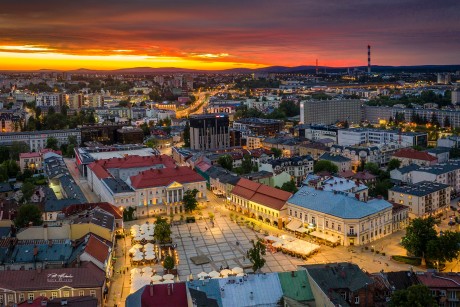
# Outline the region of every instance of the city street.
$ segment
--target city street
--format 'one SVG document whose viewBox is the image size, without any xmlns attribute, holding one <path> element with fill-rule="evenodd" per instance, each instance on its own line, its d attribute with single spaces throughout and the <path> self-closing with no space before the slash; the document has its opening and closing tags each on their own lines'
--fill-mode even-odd
<svg viewBox="0 0 460 307">
<path fill-rule="evenodd" d="M 96 194 L 92 192 L 86 179 L 82 178 L 80 175 L 76 165 L 76 161 L 75 158 L 64 158 L 64 161 L 70 173 L 77 184 L 81 189 L 87 200 L 90 203 L 100 202 L 100 198 Z"/>
</svg>

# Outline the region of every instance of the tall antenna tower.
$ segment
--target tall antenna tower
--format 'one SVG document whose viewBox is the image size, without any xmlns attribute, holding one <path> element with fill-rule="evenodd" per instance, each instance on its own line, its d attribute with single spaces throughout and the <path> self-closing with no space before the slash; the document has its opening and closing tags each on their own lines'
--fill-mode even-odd
<svg viewBox="0 0 460 307">
<path fill-rule="evenodd" d="M 319 72 L 318 63 L 318 59 L 316 59 L 316 74 L 320 73 Z"/>
<path fill-rule="evenodd" d="M 371 47 L 372 46 L 368 45 L 368 66 L 367 70 L 368 74 L 371 74 Z"/>
</svg>

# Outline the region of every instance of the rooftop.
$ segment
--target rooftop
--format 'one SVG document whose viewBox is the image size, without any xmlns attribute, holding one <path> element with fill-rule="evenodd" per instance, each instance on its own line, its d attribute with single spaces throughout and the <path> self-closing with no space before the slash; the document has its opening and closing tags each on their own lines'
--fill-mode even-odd
<svg viewBox="0 0 460 307">
<path fill-rule="evenodd" d="M 288 297 L 297 301 L 311 301 L 315 299 L 312 292 L 307 276 L 306 271 L 302 270 L 290 272 L 283 272 L 277 273 L 280 281 L 284 296 Z"/>
<path fill-rule="evenodd" d="M 418 196 L 425 196 L 435 192 L 443 190 L 448 188 L 451 186 L 440 183 L 425 181 L 423 181 L 416 184 L 409 185 L 405 186 L 396 186 L 392 187 L 389 191 L 411 195 Z"/>
<path fill-rule="evenodd" d="M 111 250 L 111 247 L 104 242 L 100 239 L 93 235 L 90 235 L 84 251 L 103 264 L 107 261 Z"/>
<path fill-rule="evenodd" d="M 278 189 L 271 187 L 255 182 L 249 180 L 245 178 L 241 178 L 236 185 L 232 190 L 232 194 L 234 194 L 256 203 L 276 210 L 280 210 L 284 206 L 286 202 L 292 195 L 291 193 Z"/>
<path fill-rule="evenodd" d="M 56 289 L 56 282 L 58 282 L 60 288 L 67 286 L 73 288 L 93 288 L 102 287 L 105 282 L 105 272 L 101 270 L 91 262 L 88 262 L 77 268 L 57 268 L 38 270 L 1 271 L 0 272 L 0 288 L 15 291 L 32 291 Z"/>
<path fill-rule="evenodd" d="M 354 197 L 350 197 L 347 193 L 318 190 L 312 187 L 304 186 L 286 202 L 297 206 L 331 215 L 345 219 L 359 219 L 379 212 L 386 209 L 392 208 L 392 205 L 388 202 L 382 199 L 373 199 L 363 203 Z"/>
<path fill-rule="evenodd" d="M 455 161 L 451 161 L 447 163 L 441 163 L 430 166 L 419 167 L 416 171 L 429 173 L 437 175 L 443 174 L 454 171 L 460 169 L 460 161 L 456 160 Z"/>
<path fill-rule="evenodd" d="M 113 231 L 115 226 L 114 217 L 113 215 L 99 208 L 92 209 L 89 213 L 84 216 L 75 218 L 72 220 L 73 224 L 90 223 L 109 229 L 111 231 Z"/>
<path fill-rule="evenodd" d="M 126 307 L 148 307 L 152 306 L 173 307 L 188 307 L 186 285 L 183 281 L 178 283 L 170 284 L 163 284 L 147 285 L 127 297 L 126 302 Z"/>
<path fill-rule="evenodd" d="M 417 151 L 417 150 L 410 148 L 403 148 L 394 153 L 393 156 L 399 158 L 405 158 L 415 160 L 420 160 L 432 162 L 437 161 L 437 158 L 433 156 L 426 152 Z"/>
<path fill-rule="evenodd" d="M 338 154 L 333 154 L 329 152 L 324 152 L 319 158 L 319 160 L 325 160 L 335 162 L 348 162 L 352 160 L 348 158 Z"/>
<path fill-rule="evenodd" d="M 182 184 L 186 183 L 199 182 L 206 181 L 203 177 L 188 167 L 184 166 L 179 167 L 160 169 L 152 169 L 145 171 L 140 172 L 138 175 L 132 176 L 129 178 L 132 188 L 139 189 L 152 187 L 167 186 L 174 182 L 177 182 Z"/>
<path fill-rule="evenodd" d="M 425 285 L 430 288 L 451 288 L 460 289 L 460 273 L 445 273 L 423 272 L 417 272 L 416 275 L 419 282 Z"/>
<path fill-rule="evenodd" d="M 104 178 L 106 179 L 102 179 L 103 183 L 109 188 L 112 193 L 113 194 L 131 192 L 133 192 L 133 189 L 125 182 L 121 179 L 117 178 Z"/>
<path fill-rule="evenodd" d="M 397 169 L 401 174 L 404 174 L 409 173 L 420 168 L 420 166 L 412 163 L 408 165 Z"/>
</svg>

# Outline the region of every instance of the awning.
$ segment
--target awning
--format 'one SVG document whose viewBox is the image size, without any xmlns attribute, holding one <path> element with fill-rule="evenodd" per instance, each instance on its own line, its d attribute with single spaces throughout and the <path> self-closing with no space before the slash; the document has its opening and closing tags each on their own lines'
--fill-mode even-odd
<svg viewBox="0 0 460 307">
<path fill-rule="evenodd" d="M 308 232 L 308 229 L 304 228 L 305 227 L 301 227 L 295 230 L 297 232 L 304 233 Z"/>
<path fill-rule="evenodd" d="M 336 243 L 340 242 L 340 239 L 337 237 L 326 234 L 321 232 L 315 231 L 311 232 L 310 235 L 311 235 L 321 239 L 328 241 L 332 243 Z"/>
<path fill-rule="evenodd" d="M 296 219 L 292 219 L 290 223 L 286 225 L 286 229 L 287 228 L 290 230 L 295 231 L 302 226 L 302 222 Z"/>
</svg>

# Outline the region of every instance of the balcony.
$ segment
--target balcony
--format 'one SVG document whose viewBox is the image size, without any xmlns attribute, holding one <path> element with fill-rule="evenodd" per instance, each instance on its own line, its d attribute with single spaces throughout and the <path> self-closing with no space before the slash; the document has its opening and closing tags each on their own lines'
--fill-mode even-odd
<svg viewBox="0 0 460 307">
<path fill-rule="evenodd" d="M 357 233 L 347 233 L 347 236 L 350 237 L 357 237 Z"/>
</svg>

